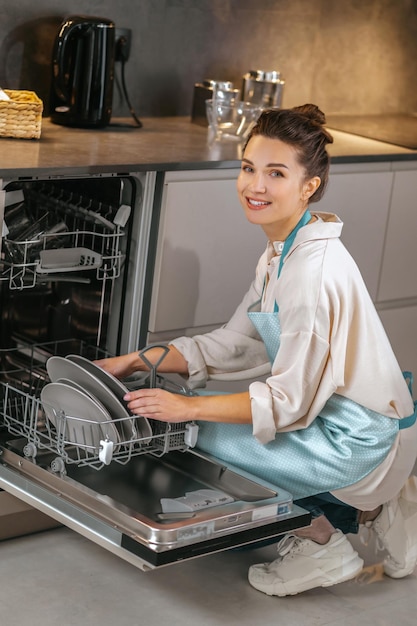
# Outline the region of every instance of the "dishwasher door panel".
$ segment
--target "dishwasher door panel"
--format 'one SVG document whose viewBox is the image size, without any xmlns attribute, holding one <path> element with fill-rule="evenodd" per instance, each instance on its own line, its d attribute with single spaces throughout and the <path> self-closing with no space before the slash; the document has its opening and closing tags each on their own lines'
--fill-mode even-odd
<svg viewBox="0 0 417 626">
<path fill-rule="evenodd" d="M 4 443 L 1 449 L 0 487 L 144 570 L 277 536 L 282 533 L 310 524 L 310 514 L 296 506 L 287 492 L 234 468 L 194 451 L 170 452 L 161 457 L 145 454 L 133 458 L 125 465 L 113 463 L 99 470 L 90 467 L 68 466 L 68 474 L 56 474 L 49 469 L 50 455 L 33 460 L 25 458 L 21 451 L 25 442 L 19 440 Z M 180 498 L 201 488 L 218 490 L 229 496 L 230 501 L 224 504 L 181 513 L 162 513 L 161 498 Z"/>
</svg>

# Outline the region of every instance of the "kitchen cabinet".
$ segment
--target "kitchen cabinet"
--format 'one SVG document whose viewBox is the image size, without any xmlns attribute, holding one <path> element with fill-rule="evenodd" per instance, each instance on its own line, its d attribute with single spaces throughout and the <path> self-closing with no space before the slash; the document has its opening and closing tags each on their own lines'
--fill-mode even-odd
<svg viewBox="0 0 417 626">
<path fill-rule="evenodd" d="M 355 164 L 335 165 L 331 168 L 329 187 L 323 200 L 315 206 L 324 210 L 333 211 L 339 215 L 344 222 L 342 239 L 358 264 L 402 369 L 417 372 L 417 280 L 416 276 L 417 258 L 417 220 L 415 216 L 417 189 L 416 162 L 404 162 L 360 164 L 359 169 Z"/>
<path fill-rule="evenodd" d="M 0 541 L 11 538 L 57 527 L 60 524 L 44 513 L 30 506 L 20 499 L 12 495 L 6 491 L 0 491 Z"/>
<path fill-rule="evenodd" d="M 417 185 L 417 176 L 416 163 L 414 168 L 402 171 L 395 171 L 388 225 L 386 236 L 384 253 L 382 263 L 380 284 L 377 298 L 379 302 L 417 297 Z M 411 168 L 413 163 L 407 164 Z"/>
<path fill-rule="evenodd" d="M 412 371 L 416 379 L 417 385 L 417 302 L 415 305 L 405 306 L 393 306 L 392 308 L 382 309 L 378 311 L 382 322 L 390 340 L 393 349 L 399 362 L 400 366 L 403 371 Z"/>
<path fill-rule="evenodd" d="M 227 322 L 247 290 L 253 278 L 257 260 L 265 248 L 266 240 L 263 231 L 247 222 L 237 197 L 236 186 L 237 168 L 220 172 L 207 171 L 172 173 L 166 175 L 162 203 L 149 325 L 150 340 L 169 339 L 185 333 L 207 330 Z"/>
<path fill-rule="evenodd" d="M 232 314 L 252 280 L 257 261 L 264 248 L 266 240 L 262 229 L 254 227 L 245 220 L 237 197 L 235 183 L 238 170 L 232 169 L 219 172 L 210 171 L 167 173 L 163 193 L 149 324 L 149 341 L 166 340 L 179 335 L 205 331 L 226 322 Z M 389 169 L 389 164 L 333 165 L 326 196 L 312 208 L 337 213 L 344 222 L 342 238 L 360 267 L 372 297 L 376 299 L 384 242 L 393 174 Z"/>
<path fill-rule="evenodd" d="M 324 197 L 319 203 L 314 204 L 311 208 L 336 213 L 344 223 L 341 238 L 358 265 L 373 300 L 376 301 L 380 269 L 383 255 L 385 234 L 388 218 L 393 174 L 389 169 L 390 164 L 372 164 L 348 164 L 332 165 L 330 172 L 329 184 Z"/>
<path fill-rule="evenodd" d="M 393 163 L 393 187 L 383 255 L 377 301 L 377 308 L 400 364 L 403 370 L 411 370 L 417 375 L 417 246 L 417 220 L 416 216 L 417 202 L 417 168 L 415 162 Z"/>
</svg>

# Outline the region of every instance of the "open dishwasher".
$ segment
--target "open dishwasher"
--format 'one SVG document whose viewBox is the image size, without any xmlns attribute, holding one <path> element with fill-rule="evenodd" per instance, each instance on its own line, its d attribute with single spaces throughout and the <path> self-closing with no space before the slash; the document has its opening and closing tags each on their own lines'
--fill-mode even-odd
<svg viewBox="0 0 417 626">
<path fill-rule="evenodd" d="M 198 424 L 167 424 L 130 415 L 122 399 L 126 389 L 144 386 L 161 386 L 175 393 L 192 394 L 184 384 L 161 376 L 155 367 L 148 374 L 119 382 L 96 367 L 93 361 L 123 347 L 123 334 L 129 321 L 139 319 L 134 302 L 143 304 L 137 286 L 146 280 L 137 272 L 152 272 L 148 250 L 136 242 L 146 241 L 151 222 L 141 202 L 141 180 L 107 178 L 99 181 L 34 181 L 6 186 L 5 229 L 3 235 L 1 287 L 0 410 L 0 488 L 57 521 L 62 523 L 144 570 L 266 539 L 310 523 L 310 514 L 293 504 L 290 493 L 198 451 Z M 21 232 L 12 233 L 17 222 Z"/>
</svg>

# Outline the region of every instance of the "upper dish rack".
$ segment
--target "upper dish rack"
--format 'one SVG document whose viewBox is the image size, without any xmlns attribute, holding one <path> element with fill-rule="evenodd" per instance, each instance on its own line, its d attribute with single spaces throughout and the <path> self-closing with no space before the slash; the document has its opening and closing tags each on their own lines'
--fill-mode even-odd
<svg viewBox="0 0 417 626">
<path fill-rule="evenodd" d="M 24 190 L 24 200 L 19 201 L 7 210 L 5 217 L 6 227 L 3 232 L 2 253 L 2 267 L 0 273 L 0 280 L 8 282 L 10 289 L 17 290 L 34 287 L 38 283 L 58 278 L 67 273 L 94 270 L 98 280 L 113 279 L 119 277 L 124 258 L 121 242 L 125 234 L 124 228 L 130 216 L 131 207 L 124 204 L 118 207 L 103 204 L 81 195 L 50 186 L 43 188 L 28 188 Z"/>
<path fill-rule="evenodd" d="M 184 451 L 195 445 L 199 426 L 193 423 L 181 423 L 171 424 L 148 419 L 151 432 L 144 432 L 140 425 L 140 419 L 134 416 L 115 418 L 111 423 L 118 433 L 117 441 L 110 441 L 107 429 L 108 423 L 99 423 L 81 416 L 65 414 L 59 411 L 54 413 L 54 420 L 49 419 L 40 398 L 41 391 L 49 381 L 45 366 L 47 360 L 51 355 L 65 354 L 74 349 L 73 342 L 70 348 L 65 340 L 30 346 L 20 342 L 14 350 L 0 351 L 2 366 L 0 388 L 1 392 L 0 417 L 2 423 L 11 435 L 24 438 L 23 454 L 34 461 L 40 456 L 47 458 L 53 472 L 65 473 L 65 465 L 72 464 L 99 469 L 113 461 L 126 465 L 133 456 L 148 453 L 160 456 L 172 450 Z M 177 393 L 193 395 L 188 389 L 162 377 L 153 368 L 150 373 L 136 383 L 136 387 L 161 386 Z M 90 359 L 102 358 L 107 355 L 101 350 L 80 342 L 78 353 Z"/>
</svg>

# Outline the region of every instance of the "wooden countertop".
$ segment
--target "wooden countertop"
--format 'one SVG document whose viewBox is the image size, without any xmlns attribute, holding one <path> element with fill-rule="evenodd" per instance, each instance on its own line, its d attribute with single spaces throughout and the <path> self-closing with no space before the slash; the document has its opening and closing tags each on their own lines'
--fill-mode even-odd
<svg viewBox="0 0 417 626">
<path fill-rule="evenodd" d="M 136 128 L 130 118 L 113 120 L 111 125 L 103 129 L 79 129 L 54 124 L 47 118 L 43 118 L 41 139 L 35 140 L 0 138 L 0 178 L 16 177 L 69 174 L 80 175 L 106 173 L 129 173 L 146 170 L 163 171 L 238 167 L 240 157 L 239 147 L 233 143 L 217 143 L 211 146 L 207 143 L 207 129 L 191 122 L 189 117 L 144 118 L 142 129 Z M 335 142 L 328 147 L 332 162 L 336 163 L 405 160 L 417 160 L 417 151 L 343 132 L 331 130 Z"/>
</svg>

